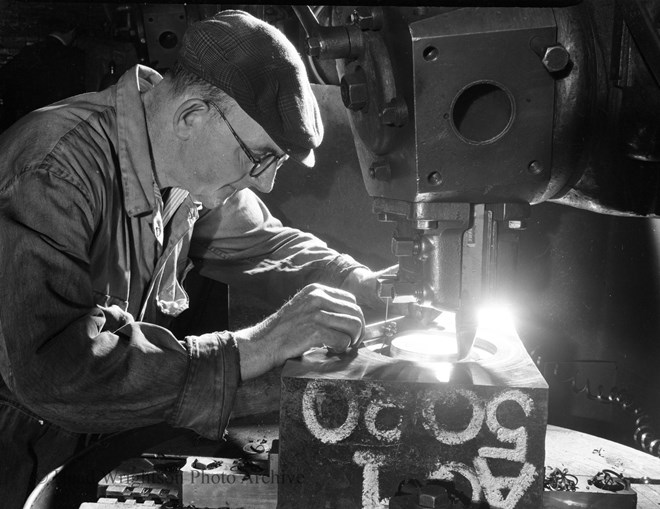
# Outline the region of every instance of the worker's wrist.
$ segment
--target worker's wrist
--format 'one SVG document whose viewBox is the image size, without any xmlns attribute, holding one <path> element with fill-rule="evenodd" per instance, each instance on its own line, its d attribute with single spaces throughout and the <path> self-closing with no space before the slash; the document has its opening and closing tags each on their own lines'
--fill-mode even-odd
<svg viewBox="0 0 660 509">
<path fill-rule="evenodd" d="M 236 341 L 231 332 L 224 331 L 196 336 L 192 335 L 185 338 L 189 359 L 189 365 L 186 379 L 172 416 L 168 420 L 173 426 L 190 428 L 203 436 L 216 440 L 220 438 L 228 421 L 239 382 L 239 352 Z"/>
<path fill-rule="evenodd" d="M 277 343 L 277 338 L 268 338 L 268 325 L 272 317 L 268 317 L 263 321 L 251 327 L 240 330 L 234 333 L 239 353 L 241 380 L 248 380 L 256 377 L 270 370 L 284 362 L 277 357 L 277 353 L 282 350 Z"/>
</svg>

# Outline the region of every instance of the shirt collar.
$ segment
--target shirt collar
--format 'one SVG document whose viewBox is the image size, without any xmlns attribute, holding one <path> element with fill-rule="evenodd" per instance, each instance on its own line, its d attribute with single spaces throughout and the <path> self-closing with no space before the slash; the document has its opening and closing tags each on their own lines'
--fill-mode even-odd
<svg viewBox="0 0 660 509">
<path fill-rule="evenodd" d="M 155 179 L 144 109 L 141 98 L 141 94 L 162 80 L 162 76 L 152 69 L 138 64 L 124 73 L 117 83 L 116 87 L 118 142 L 118 154 L 123 185 L 125 208 L 131 217 L 153 212 L 157 205 L 154 193 Z"/>
</svg>

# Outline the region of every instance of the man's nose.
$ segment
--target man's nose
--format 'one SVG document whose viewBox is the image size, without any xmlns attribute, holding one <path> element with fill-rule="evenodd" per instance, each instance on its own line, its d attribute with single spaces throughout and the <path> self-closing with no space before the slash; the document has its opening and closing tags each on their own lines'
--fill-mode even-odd
<svg viewBox="0 0 660 509">
<path fill-rule="evenodd" d="M 277 169 L 274 164 L 273 167 L 269 169 L 262 174 L 255 178 L 251 178 L 251 187 L 263 193 L 268 193 L 272 191 L 274 184 L 275 178 L 277 173 Z"/>
</svg>

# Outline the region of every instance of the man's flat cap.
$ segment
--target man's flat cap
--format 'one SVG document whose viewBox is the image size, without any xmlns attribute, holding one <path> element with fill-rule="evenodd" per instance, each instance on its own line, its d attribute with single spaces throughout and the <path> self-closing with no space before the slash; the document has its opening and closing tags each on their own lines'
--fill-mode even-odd
<svg viewBox="0 0 660 509">
<path fill-rule="evenodd" d="M 183 68 L 219 88 L 235 100 L 245 112 L 257 122 L 280 147 L 294 159 L 308 166 L 314 166 L 314 149 L 320 144 L 323 136 L 323 127 L 316 99 L 312 91 L 302 59 L 293 45 L 277 28 L 245 12 L 237 10 L 225 10 L 208 19 L 194 23 L 185 31 L 179 56 L 179 62 Z"/>
</svg>

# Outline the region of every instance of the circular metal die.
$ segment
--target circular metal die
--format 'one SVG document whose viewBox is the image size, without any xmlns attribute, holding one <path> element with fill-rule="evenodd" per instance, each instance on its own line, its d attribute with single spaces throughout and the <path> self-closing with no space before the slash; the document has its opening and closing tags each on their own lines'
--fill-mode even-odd
<svg viewBox="0 0 660 509">
<path fill-rule="evenodd" d="M 453 332 L 442 330 L 433 329 L 429 330 L 417 330 L 409 331 L 393 339 L 390 348 L 390 353 L 393 358 L 397 358 L 415 361 L 430 362 L 455 362 L 458 358 L 458 350 L 456 334 Z"/>
</svg>

